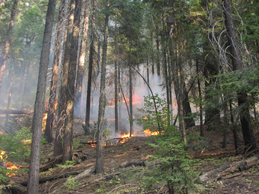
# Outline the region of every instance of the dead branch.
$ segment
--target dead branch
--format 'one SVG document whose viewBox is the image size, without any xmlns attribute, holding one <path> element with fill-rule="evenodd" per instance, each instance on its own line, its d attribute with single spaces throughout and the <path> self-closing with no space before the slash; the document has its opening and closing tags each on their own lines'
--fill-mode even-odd
<svg viewBox="0 0 259 194">
<path fill-rule="evenodd" d="M 123 187 L 135 186 L 134 187 L 139 185 L 135 184 L 125 184 L 127 185 L 122 185 L 118 187 L 115 188 L 108 193 L 106 194 L 110 194 L 118 189 L 119 189 Z"/>
<path fill-rule="evenodd" d="M 140 159 L 134 159 L 130 161 L 126 161 L 120 164 L 120 167 L 125 168 L 131 166 L 146 166 L 144 160 Z"/>
<path fill-rule="evenodd" d="M 83 172 L 84 170 L 81 169 L 76 171 L 71 171 L 59 174 L 47 176 L 46 177 L 42 177 L 39 179 L 39 183 L 43 183 L 49 181 L 53 181 L 51 180 L 62 178 L 66 178 L 70 175 L 77 175 Z M 26 181 L 22 181 L 24 182 L 18 183 L 24 186 L 27 186 L 28 182 Z"/>
<path fill-rule="evenodd" d="M 242 171 L 250 168 L 255 165 L 259 164 L 259 155 L 252 157 L 245 160 L 240 161 L 232 163 L 231 165 L 227 164 L 224 165 L 217 169 L 215 169 L 202 175 L 199 177 L 201 181 L 207 181 L 211 182 L 212 181 L 221 179 L 228 174 L 236 172 L 237 170 Z"/>
<path fill-rule="evenodd" d="M 57 164 L 63 163 L 62 162 L 62 156 L 57 156 L 59 157 L 56 157 L 50 160 L 48 163 L 44 164 L 40 167 L 40 172 L 43 172 L 49 170 L 51 168 L 55 167 L 56 165 Z"/>
</svg>

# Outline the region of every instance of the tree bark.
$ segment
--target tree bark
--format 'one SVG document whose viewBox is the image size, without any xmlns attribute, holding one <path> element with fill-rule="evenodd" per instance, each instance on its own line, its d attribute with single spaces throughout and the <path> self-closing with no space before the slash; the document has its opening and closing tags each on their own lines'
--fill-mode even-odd
<svg viewBox="0 0 259 194">
<path fill-rule="evenodd" d="M 89 18 L 89 1 L 91 0 L 83 0 L 85 1 L 82 6 L 85 7 L 84 11 L 81 17 L 82 19 L 83 24 L 82 41 L 80 51 L 79 61 L 77 73 L 76 90 L 75 99 L 76 97 L 76 102 L 77 104 L 81 105 L 82 90 L 83 84 L 83 79 L 85 71 L 86 57 L 87 38 L 88 34 Z M 80 110 L 79 111 L 80 115 L 82 114 L 81 107 L 80 105 Z"/>
<path fill-rule="evenodd" d="M 133 99 L 132 100 L 133 96 L 132 98 L 133 88 L 132 77 L 131 58 L 131 45 L 130 47 L 129 63 L 129 109 L 130 113 L 129 117 L 130 127 L 130 137 L 132 136 L 134 132 L 133 129 L 133 107 L 132 103 Z"/>
<path fill-rule="evenodd" d="M 11 39 L 13 28 L 15 18 L 17 10 L 17 7 L 19 0 L 13 0 L 13 6 L 11 12 L 11 17 L 9 25 L 9 28 L 6 41 L 5 40 L 4 46 L 2 60 L 0 60 L 0 92 L 1 90 L 2 84 L 4 73 L 4 72 L 6 65 L 7 57 L 10 47 Z"/>
<path fill-rule="evenodd" d="M 241 109 L 240 114 L 240 118 L 245 146 L 246 146 L 244 152 L 252 151 L 256 150 L 256 143 L 254 133 L 251 124 L 250 116 L 249 111 L 249 106 L 247 98 L 247 93 L 243 91 L 242 92 L 238 91 L 237 93 L 238 105 Z M 227 31 L 230 47 L 231 58 L 232 62 L 233 69 L 234 71 L 239 70 L 243 68 L 241 55 L 238 47 L 238 43 L 237 38 L 235 32 L 235 28 L 233 20 L 231 13 L 229 0 L 222 0 L 224 12 L 225 22 L 225 24 Z"/>
<path fill-rule="evenodd" d="M 203 113 L 202 100 L 202 96 L 200 83 L 199 74 L 198 76 L 199 72 L 199 68 L 198 59 L 196 62 L 196 69 L 198 77 L 197 80 L 198 84 L 199 98 L 200 115 L 200 136 L 202 137 L 204 136 L 203 129 Z"/>
<path fill-rule="evenodd" d="M 118 56 L 117 39 L 117 24 L 115 20 L 115 34 L 116 32 L 115 37 L 115 66 L 114 79 L 115 95 L 115 133 L 118 133 L 119 132 L 118 119 Z"/>
<path fill-rule="evenodd" d="M 32 123 L 32 128 L 33 136 L 32 134 L 31 154 L 30 161 L 29 178 L 27 190 L 27 194 L 37 194 L 39 187 L 39 179 L 40 157 L 41 141 L 42 125 L 42 121 L 44 109 L 45 99 L 46 79 L 49 60 L 50 47 L 51 43 L 52 30 L 56 4 L 56 0 L 49 0 L 47 13 L 46 17 L 46 21 L 42 48 L 40 61 L 40 65 L 38 81 L 37 90 L 34 108 L 34 113 Z"/>
<path fill-rule="evenodd" d="M 73 24 L 73 30 L 68 32 L 67 46 L 71 46 L 70 53 L 70 57 L 68 73 L 68 80 L 65 94 L 66 96 L 66 117 L 64 129 L 63 148 L 63 155 L 62 160 L 64 164 L 67 160 L 72 160 L 73 152 L 73 130 L 74 106 L 75 86 L 76 72 L 77 56 L 78 42 L 79 34 L 80 16 L 81 4 L 81 0 L 72 0 L 73 3 L 71 3 L 71 8 L 74 7 L 74 14 L 71 13 L 70 19 L 74 19 Z"/>
<path fill-rule="evenodd" d="M 58 156 L 62 154 L 63 152 L 63 148 L 62 141 L 64 128 L 66 117 L 66 108 L 67 106 L 66 91 L 68 80 L 68 75 L 70 59 L 71 47 L 71 42 L 73 30 L 74 14 L 75 4 L 75 0 L 71 0 L 69 5 L 68 8 L 69 9 L 68 20 L 67 34 L 65 43 L 65 47 L 64 60 L 62 65 L 61 78 L 61 82 L 59 94 L 58 99 L 58 119 L 56 133 L 54 144 L 54 156 Z"/>
<path fill-rule="evenodd" d="M 93 67 L 93 62 L 95 50 L 94 46 L 95 42 L 95 16 L 96 4 L 96 0 L 92 0 L 92 8 L 93 6 L 92 14 L 90 22 L 90 28 L 91 32 L 90 39 L 91 42 L 90 43 L 89 60 L 88 75 L 87 89 L 86 106 L 85 124 L 86 132 L 85 130 L 85 135 L 89 135 L 90 129 L 89 127 L 90 123 L 90 118 L 91 100 L 92 81 Z"/>
<path fill-rule="evenodd" d="M 102 60 L 101 72 L 100 91 L 99 105 L 98 120 L 97 142 L 96 151 L 96 173 L 102 173 L 103 171 L 103 164 L 102 149 L 104 120 L 104 116 L 106 103 L 105 84 L 106 68 L 107 45 L 108 33 L 109 10 L 109 0 L 106 0 L 106 10 L 104 30 L 104 34 Z"/>
<path fill-rule="evenodd" d="M 53 66 L 51 79 L 50 86 L 50 93 L 48 107 L 48 111 L 47 116 L 46 125 L 45 129 L 44 134 L 45 139 L 50 143 L 53 139 L 52 134 L 53 123 L 55 111 L 55 107 L 57 87 L 58 75 L 58 70 L 60 55 L 60 46 L 62 43 L 62 26 L 64 22 L 64 18 L 63 18 L 65 6 L 65 1 L 67 0 L 63 0 L 60 2 L 59 15 L 59 20 L 57 26 L 57 34 L 55 44 L 55 49 L 54 62 Z"/>
</svg>

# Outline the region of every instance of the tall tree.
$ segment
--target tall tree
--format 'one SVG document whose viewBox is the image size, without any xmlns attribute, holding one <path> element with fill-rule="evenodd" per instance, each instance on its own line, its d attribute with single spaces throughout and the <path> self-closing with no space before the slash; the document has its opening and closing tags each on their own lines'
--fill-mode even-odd
<svg viewBox="0 0 259 194">
<path fill-rule="evenodd" d="M 90 104 L 91 99 L 92 81 L 93 67 L 95 48 L 94 49 L 95 41 L 95 18 L 96 4 L 96 0 L 92 0 L 92 13 L 90 23 L 90 44 L 89 59 L 88 76 L 87 89 L 86 106 L 85 125 L 86 129 L 85 131 L 85 135 L 89 135 L 90 130 L 89 126 L 90 122 L 90 116 L 91 102 Z"/>
<path fill-rule="evenodd" d="M 103 50 L 102 57 L 101 75 L 100 88 L 99 108 L 98 117 L 98 125 L 97 138 L 96 157 L 96 173 L 102 173 L 103 171 L 103 162 L 102 151 L 103 133 L 104 121 L 104 117 L 106 102 L 105 84 L 106 68 L 107 46 L 108 36 L 108 32 L 109 12 L 109 0 L 106 0 L 105 17 L 104 32 L 103 47 L 102 52 Z"/>
<path fill-rule="evenodd" d="M 36 97 L 35 101 L 33 118 L 32 123 L 32 130 L 33 134 L 32 136 L 31 153 L 30 162 L 29 177 L 27 191 L 28 194 L 37 194 L 39 187 L 39 177 L 40 157 L 41 143 L 42 123 L 42 119 L 44 110 L 45 98 L 46 80 L 47 72 L 49 61 L 50 46 L 51 44 L 52 30 L 56 4 L 56 0 L 49 0 L 48 5 L 44 35 L 42 49 L 41 54 L 39 74 L 38 81 Z"/>
<path fill-rule="evenodd" d="M 80 109 L 79 111 L 80 116 L 82 114 L 81 110 L 82 106 L 81 107 L 82 102 L 81 100 L 82 95 L 83 79 L 85 72 L 86 59 L 87 43 L 89 41 L 87 41 L 89 22 L 89 14 L 90 8 L 89 3 L 90 5 L 90 0 L 84 0 L 82 3 L 82 10 L 80 22 L 82 26 L 80 30 L 80 36 L 81 36 L 79 40 L 81 40 L 81 45 L 79 59 L 78 67 L 77 71 L 76 82 L 76 92 L 75 97 L 76 103 L 80 105 Z"/>
<path fill-rule="evenodd" d="M 4 73 L 4 72 L 6 65 L 7 58 L 10 47 L 11 39 L 13 28 L 15 18 L 17 10 L 17 7 L 19 0 L 13 0 L 13 6 L 11 12 L 11 17 L 9 25 L 9 28 L 6 40 L 5 40 L 3 52 L 2 60 L 0 60 L 0 92 L 1 90 L 2 84 Z"/>
<path fill-rule="evenodd" d="M 59 14 L 59 20 L 57 26 L 57 34 L 55 44 L 54 64 L 53 65 L 51 80 L 50 85 L 50 93 L 48 106 L 48 110 L 46 124 L 44 135 L 45 138 L 49 143 L 53 141 L 52 134 L 53 122 L 54 118 L 55 108 L 55 104 L 57 95 L 56 94 L 57 90 L 58 72 L 59 62 L 61 58 L 60 55 L 61 45 L 63 41 L 62 40 L 62 36 L 64 21 L 64 11 L 66 8 L 66 0 L 62 0 L 60 3 Z"/>
<path fill-rule="evenodd" d="M 70 58 L 71 48 L 71 44 L 73 32 L 74 18 L 75 4 L 75 0 L 71 0 L 70 3 L 69 8 L 68 21 L 67 34 L 65 43 L 65 47 L 64 60 L 62 65 L 61 78 L 60 77 L 61 81 L 60 89 L 58 97 L 58 119 L 56 133 L 54 144 L 54 156 L 62 155 L 63 151 L 62 139 L 63 135 L 64 127 L 66 119 L 66 109 L 67 105 L 66 94 L 66 89 L 68 85 L 68 77 Z"/>
<path fill-rule="evenodd" d="M 247 94 L 245 91 L 238 91 L 237 93 L 238 105 L 241 109 L 240 114 L 240 118 L 245 146 L 246 146 L 245 151 L 252 151 L 256 150 L 256 143 L 254 133 L 251 124 Z M 235 30 L 235 27 L 231 13 L 230 4 L 229 0 L 222 0 L 224 13 L 225 20 L 225 24 L 227 31 L 230 46 L 230 50 L 233 69 L 235 71 L 241 70 L 243 68 L 242 59 L 239 49 L 238 42 Z"/>
<path fill-rule="evenodd" d="M 66 96 L 66 118 L 64 128 L 63 149 L 63 155 L 62 159 L 63 163 L 68 160 L 72 160 L 73 150 L 73 130 L 74 102 L 75 88 L 76 70 L 77 56 L 78 42 L 79 34 L 80 16 L 81 0 L 76 0 L 73 2 L 74 0 L 72 0 L 73 4 L 75 11 L 74 16 L 75 17 L 70 17 L 74 19 L 73 25 L 73 29 L 72 34 L 69 30 L 68 34 L 68 38 L 67 45 L 65 46 L 69 46 L 71 47 L 70 52 L 70 59 L 68 73 L 68 80 L 65 94 Z"/>
</svg>

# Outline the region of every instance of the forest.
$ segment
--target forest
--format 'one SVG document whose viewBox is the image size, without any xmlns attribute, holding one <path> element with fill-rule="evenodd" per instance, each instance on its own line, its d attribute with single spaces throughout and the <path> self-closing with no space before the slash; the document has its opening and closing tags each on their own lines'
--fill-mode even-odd
<svg viewBox="0 0 259 194">
<path fill-rule="evenodd" d="M 259 129 L 259 7 L 259 0 L 11 0 L 0 0 L 0 194 L 77 193 L 137 194 L 216 193 L 259 193 L 259 157 L 258 153 Z"/>
</svg>

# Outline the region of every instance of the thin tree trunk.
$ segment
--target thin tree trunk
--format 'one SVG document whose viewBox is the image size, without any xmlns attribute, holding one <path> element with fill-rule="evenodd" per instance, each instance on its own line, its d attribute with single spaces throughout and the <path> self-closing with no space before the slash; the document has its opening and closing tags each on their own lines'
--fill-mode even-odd
<svg viewBox="0 0 259 194">
<path fill-rule="evenodd" d="M 96 173 L 102 173 L 103 171 L 103 162 L 102 151 L 103 133 L 104 121 L 104 117 L 106 102 L 105 86 L 106 66 L 107 47 L 108 35 L 108 31 L 109 11 L 109 0 L 107 0 L 106 3 L 106 12 L 104 29 L 104 33 L 103 48 L 101 72 L 100 92 L 99 106 L 98 119 L 98 126 L 97 137 L 96 156 Z"/>
<path fill-rule="evenodd" d="M 87 89 L 86 106 L 85 125 L 86 130 L 85 131 L 85 135 L 89 135 L 90 133 L 90 127 L 89 129 L 90 122 L 90 118 L 91 100 L 92 80 L 93 68 L 94 51 L 95 35 L 95 14 L 96 4 L 96 0 L 92 0 L 92 5 L 93 7 L 92 14 L 90 22 L 90 28 L 91 32 L 90 39 L 91 42 L 90 43 L 89 60 L 88 75 Z"/>
<path fill-rule="evenodd" d="M 27 64 L 26 62 L 25 73 L 23 79 L 22 88 L 21 92 L 22 90 L 22 98 L 21 109 L 25 108 L 24 107 L 25 95 L 26 89 L 26 85 L 28 77 L 29 70 L 30 66 L 30 59 Z"/>
<path fill-rule="evenodd" d="M 6 115 L 5 128 L 7 131 L 9 116 L 9 112 L 11 103 L 12 91 L 12 87 L 14 80 L 14 76 L 12 72 L 11 71 L 10 69 L 9 74 L 11 76 L 11 80 L 9 88 L 8 100 L 7 102 Z"/>
<path fill-rule="evenodd" d="M 6 65 L 7 57 L 10 47 L 12 32 L 15 18 L 17 10 L 17 7 L 19 0 L 13 0 L 13 6 L 11 12 L 11 17 L 9 25 L 9 28 L 6 40 L 4 44 L 4 46 L 2 60 L 0 60 L 1 64 L 0 65 L 0 90 L 1 92 L 3 78 Z"/>
<path fill-rule="evenodd" d="M 200 82 L 199 75 L 197 79 L 198 84 L 199 98 L 200 115 L 200 136 L 202 137 L 204 136 L 203 127 L 203 114 L 202 110 L 203 112 L 202 105 L 202 96 Z M 198 60 L 196 62 L 196 68 L 197 74 L 199 73 L 199 69 Z"/>
<path fill-rule="evenodd" d="M 250 116 L 249 111 L 249 107 L 247 98 L 247 94 L 244 92 L 239 92 L 237 93 L 238 105 L 241 109 L 240 114 L 240 118 L 245 146 L 246 146 L 244 152 L 252 151 L 256 150 L 256 143 L 254 133 L 251 124 Z M 225 25 L 227 30 L 230 46 L 230 50 L 232 62 L 233 69 L 234 71 L 242 69 L 242 60 L 238 46 L 238 43 L 237 38 L 235 32 L 235 28 L 231 13 L 229 0 L 222 0 L 224 12 L 225 21 Z"/>
<path fill-rule="evenodd" d="M 157 53 L 156 60 L 157 74 L 158 75 L 160 76 L 160 67 L 159 52 L 159 39 L 158 30 L 158 26 L 156 26 L 156 45 Z"/>
<path fill-rule="evenodd" d="M 46 21 L 44 35 L 42 48 L 40 61 L 40 65 L 38 81 L 37 90 L 34 108 L 34 112 L 32 122 L 32 130 L 33 134 L 32 136 L 31 153 L 30 162 L 29 177 L 27 189 L 27 194 L 37 194 L 39 187 L 39 177 L 40 157 L 41 145 L 42 123 L 43 114 L 44 110 L 45 100 L 46 78 L 49 61 L 49 56 L 51 43 L 52 31 L 53 24 L 56 4 L 56 0 L 49 0 L 47 13 L 46 17 Z"/>
<path fill-rule="evenodd" d="M 133 109 L 132 100 L 133 102 L 132 96 L 133 90 L 132 77 L 131 58 L 131 47 L 130 45 L 130 49 L 129 64 L 129 105 L 130 113 L 129 117 L 130 125 L 130 137 L 132 136 L 134 132 L 133 129 Z"/>
<path fill-rule="evenodd" d="M 56 94 L 57 90 L 58 72 L 59 63 L 60 53 L 60 48 L 62 37 L 62 27 L 64 18 L 63 18 L 65 6 L 65 1 L 67 0 L 63 0 L 60 2 L 59 15 L 59 19 L 57 27 L 57 34 L 55 44 L 55 49 L 54 62 L 53 66 L 51 79 L 50 86 L 50 94 L 48 106 L 48 111 L 47 116 L 46 125 L 45 129 L 44 134 L 45 139 L 50 143 L 53 139 L 52 134 L 53 123 L 55 110 Z"/>
<path fill-rule="evenodd" d="M 119 132 L 118 119 L 118 56 L 117 39 L 117 24 L 115 20 L 115 33 L 116 31 L 115 38 L 115 73 L 114 78 L 115 94 L 115 133 L 117 134 Z"/>
<path fill-rule="evenodd" d="M 235 154 L 237 154 L 238 146 L 238 139 L 237 132 L 234 120 L 232 108 L 232 100 L 230 100 L 229 103 L 230 112 L 231 118 L 232 128 L 234 141 L 235 149 Z"/>
<path fill-rule="evenodd" d="M 66 117 L 64 129 L 63 148 L 63 153 L 62 162 L 64 163 L 68 160 L 72 160 L 73 152 L 73 120 L 74 107 L 75 85 L 76 74 L 77 54 L 78 44 L 80 21 L 80 9 L 82 8 L 81 4 L 81 0 L 72 0 L 73 4 L 71 4 L 71 7 L 74 7 L 74 14 L 71 14 L 71 19 L 74 19 L 72 32 L 68 31 L 68 41 L 66 46 L 70 46 L 71 47 L 70 52 L 70 58 L 68 75 L 68 79 L 65 96 L 66 94 Z"/>
</svg>

